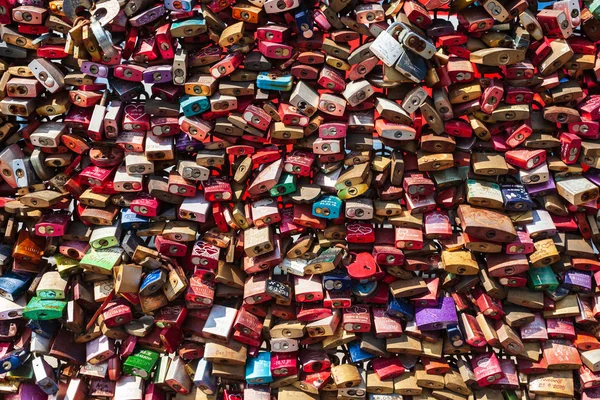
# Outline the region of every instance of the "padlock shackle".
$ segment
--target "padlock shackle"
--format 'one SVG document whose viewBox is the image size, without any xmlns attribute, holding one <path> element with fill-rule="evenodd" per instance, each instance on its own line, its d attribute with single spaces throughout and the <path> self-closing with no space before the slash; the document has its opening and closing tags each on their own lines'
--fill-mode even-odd
<svg viewBox="0 0 600 400">
<path fill-rule="evenodd" d="M 398 30 L 398 32 L 406 29 L 409 29 L 404 23 L 396 21 L 397 22 L 393 22 L 386 30 L 386 32 L 390 34 L 392 37 Z"/>
</svg>

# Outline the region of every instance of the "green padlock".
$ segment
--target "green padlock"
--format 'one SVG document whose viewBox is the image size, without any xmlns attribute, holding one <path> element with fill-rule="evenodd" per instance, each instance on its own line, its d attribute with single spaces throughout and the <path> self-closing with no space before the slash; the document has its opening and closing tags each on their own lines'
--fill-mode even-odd
<svg viewBox="0 0 600 400">
<path fill-rule="evenodd" d="M 470 168 L 471 167 L 467 165 L 467 166 L 457 166 L 458 174 L 463 181 L 466 180 L 469 174 Z"/>
<path fill-rule="evenodd" d="M 54 256 L 58 271 L 61 277 L 65 278 L 65 279 L 71 276 L 75 275 L 79 275 L 83 270 L 80 265 L 80 261 L 76 259 L 65 256 L 61 254 L 55 254 Z"/>
<path fill-rule="evenodd" d="M 370 188 L 369 184 L 364 183 L 360 183 L 355 186 L 353 186 L 339 190 L 338 189 L 337 195 L 340 199 L 345 200 L 357 197 L 366 192 Z"/>
<path fill-rule="evenodd" d="M 31 381 L 34 379 L 34 375 L 33 364 L 30 362 L 28 362 L 13 370 L 8 371 L 6 375 L 7 379 L 23 382 Z"/>
<path fill-rule="evenodd" d="M 296 191 L 296 182 L 297 176 L 289 173 L 282 173 L 279 181 L 274 187 L 270 189 L 270 195 L 273 197 L 282 196 Z"/>
<path fill-rule="evenodd" d="M 588 7 L 589 10 L 593 15 L 596 19 L 600 19 L 600 0 L 595 0 L 591 2 Z"/>
<path fill-rule="evenodd" d="M 514 390 L 503 390 L 502 392 L 505 400 L 519 400 L 519 397 Z"/>
<path fill-rule="evenodd" d="M 457 186 L 463 183 L 464 179 L 460 176 L 457 168 L 451 168 L 439 171 L 435 171 L 431 174 L 437 186 L 441 190 L 453 186 Z"/>
<path fill-rule="evenodd" d="M 124 373 L 131 375 L 138 376 L 146 380 L 150 375 L 154 367 L 157 362 L 159 357 L 159 353 L 149 350 L 143 349 L 131 355 L 127 359 L 123 365 L 123 369 Z"/>
<path fill-rule="evenodd" d="M 168 390 L 169 386 L 166 382 L 167 378 L 167 373 L 171 362 L 171 358 L 167 355 L 162 354 L 160 357 L 153 379 L 153 383 L 158 387 L 163 390 Z"/>
<path fill-rule="evenodd" d="M 45 300 L 38 297 L 33 297 L 26 306 L 23 311 L 23 318 L 35 320 L 50 320 L 62 318 L 64 310 L 67 304 L 67 301 L 53 300 Z"/>
<path fill-rule="evenodd" d="M 559 283 L 551 267 L 546 265 L 545 267 L 529 269 L 527 272 L 528 276 L 528 286 L 531 290 L 540 291 L 548 290 L 551 291 L 555 290 L 558 287 Z"/>
<path fill-rule="evenodd" d="M 112 274 L 112 269 L 121 262 L 121 258 L 123 253 L 123 249 L 119 247 L 110 247 L 112 248 L 98 249 L 90 248 L 81 260 L 79 265 L 86 270 L 90 270 L 98 274 L 108 275 Z"/>
<path fill-rule="evenodd" d="M 307 273 L 311 273 L 318 274 L 330 271 L 334 269 L 339 265 L 341 261 L 343 256 L 342 249 L 337 247 L 333 247 L 327 249 L 314 259 L 310 260 L 305 270 Z"/>
</svg>

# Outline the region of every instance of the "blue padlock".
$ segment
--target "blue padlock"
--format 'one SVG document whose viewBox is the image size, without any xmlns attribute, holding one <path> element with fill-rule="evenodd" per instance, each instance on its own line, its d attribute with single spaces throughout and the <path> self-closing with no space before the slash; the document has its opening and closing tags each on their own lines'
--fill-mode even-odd
<svg viewBox="0 0 600 400">
<path fill-rule="evenodd" d="M 414 52 L 401 47 L 400 55 L 393 68 L 405 75 L 410 79 L 416 83 L 421 81 L 425 78 L 428 68 L 424 58 Z"/>
<path fill-rule="evenodd" d="M 271 352 L 259 352 L 257 357 L 248 358 L 245 371 L 246 377 L 246 382 L 249 384 L 263 384 L 272 382 L 273 380 L 270 367 L 271 363 Z"/>
<path fill-rule="evenodd" d="M 144 296 L 148 296 L 158 291 L 163 287 L 166 282 L 167 278 L 166 272 L 162 269 L 156 269 L 147 274 L 143 279 L 139 289 L 139 293 Z"/>
<path fill-rule="evenodd" d="M 447 326 L 447 336 L 451 343 L 453 347 L 460 347 L 465 343 L 464 338 L 464 336 L 458 325 L 453 324 Z"/>
<path fill-rule="evenodd" d="M 342 210 L 343 201 L 336 196 L 330 195 L 325 195 L 313 204 L 312 213 L 314 216 L 329 219 L 338 219 Z"/>
<path fill-rule="evenodd" d="M 367 352 L 360 348 L 360 341 L 353 341 L 348 344 L 348 349 L 352 362 L 355 363 L 361 362 L 372 359 L 376 357 L 375 355 Z"/>
<path fill-rule="evenodd" d="M 533 202 L 531 198 L 523 185 L 513 184 L 515 185 L 502 185 L 501 190 L 504 202 L 504 209 L 507 211 L 527 211 L 533 209 Z"/>
<path fill-rule="evenodd" d="M 184 35 L 190 36 L 195 33 L 197 34 L 201 34 L 207 31 L 207 27 L 205 18 L 201 15 L 197 15 L 196 17 L 183 20 L 174 21 L 171 25 L 170 30 L 175 32 L 179 31 L 184 32 Z M 174 37 L 176 35 L 173 33 Z"/>
<path fill-rule="evenodd" d="M 369 297 L 373 295 L 376 291 L 378 286 L 378 281 L 372 281 L 366 282 L 352 281 L 352 293 L 358 298 L 364 299 Z"/>
<path fill-rule="evenodd" d="M 295 9 L 294 17 L 299 31 L 302 33 L 302 36 L 308 39 L 312 37 L 314 33 L 313 30 L 313 17 L 312 13 L 308 11 L 304 3 L 300 3 L 299 7 Z"/>
<path fill-rule="evenodd" d="M 33 279 L 33 275 L 29 274 L 17 273 L 10 271 L 3 274 L 0 278 L 0 296 L 5 298 L 11 301 L 14 301 L 24 294 L 27 289 L 31 283 Z"/>
<path fill-rule="evenodd" d="M 8 353 L 0 357 L 0 375 L 16 369 L 20 367 L 27 359 L 29 355 L 28 350 L 24 349 L 20 349 Z"/>
<path fill-rule="evenodd" d="M 61 327 L 61 323 L 57 320 L 28 320 L 27 327 L 31 329 L 35 333 L 45 338 L 50 339 L 54 337 Z"/>
<path fill-rule="evenodd" d="M 557 286 L 554 290 L 546 290 L 545 293 L 549 297 L 554 301 L 558 301 L 564 298 L 568 295 L 570 294 L 570 293 L 569 289 L 568 289 L 562 285 Z"/>
<path fill-rule="evenodd" d="M 180 98 L 180 104 L 182 111 L 186 117 L 189 117 L 200 114 L 210 109 L 210 102 L 206 96 L 193 96 L 185 95 Z"/>
<path fill-rule="evenodd" d="M 164 3 L 165 9 L 178 12 L 190 12 L 196 4 L 196 0 L 166 0 Z"/>
<path fill-rule="evenodd" d="M 127 231 L 121 242 L 121 246 L 127 255 L 131 258 L 135 252 L 138 246 L 145 246 L 146 242 L 142 238 L 137 235 L 135 231 Z"/>
<path fill-rule="evenodd" d="M 541 11 L 548 7 L 552 8 L 553 1 L 538 1 L 537 4 L 538 11 Z"/>
<path fill-rule="evenodd" d="M 393 317 L 404 319 L 410 321 L 414 319 L 414 308 L 412 304 L 408 300 L 404 299 L 398 299 L 390 295 L 390 300 L 386 312 L 386 314 Z"/>
<path fill-rule="evenodd" d="M 13 247 L 5 244 L 0 244 L 0 267 L 8 266 L 12 258 Z"/>
<path fill-rule="evenodd" d="M 121 208 L 121 225 L 122 229 L 126 231 L 133 229 L 137 230 L 138 229 L 146 229 L 149 225 L 149 218 L 139 215 L 134 212 L 129 208 Z"/>
<path fill-rule="evenodd" d="M 275 74 L 268 72 L 260 72 L 257 77 L 256 86 L 260 89 L 266 90 L 289 91 L 292 89 L 293 82 L 293 78 L 291 74 Z"/>
<path fill-rule="evenodd" d="M 351 279 L 346 271 L 336 269 L 325 274 L 323 274 L 322 280 L 324 289 L 334 292 L 347 291 L 351 289 L 352 283 Z"/>
<path fill-rule="evenodd" d="M 212 364 L 205 359 L 201 358 L 198 363 L 194 377 L 193 381 L 195 386 L 199 388 L 203 393 L 208 394 L 212 394 L 216 393 L 217 389 L 217 382 L 215 376 L 212 375 Z"/>
</svg>

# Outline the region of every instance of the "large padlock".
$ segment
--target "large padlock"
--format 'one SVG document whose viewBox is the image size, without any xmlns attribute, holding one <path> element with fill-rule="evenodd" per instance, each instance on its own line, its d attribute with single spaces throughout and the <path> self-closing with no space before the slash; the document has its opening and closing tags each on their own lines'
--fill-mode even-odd
<svg viewBox="0 0 600 400">
<path fill-rule="evenodd" d="M 370 51 L 381 60 L 386 65 L 389 67 L 393 67 L 400 57 L 402 45 L 394 36 L 396 33 L 405 28 L 399 23 L 392 23 L 386 30 L 379 33 L 379 34 L 370 46 Z"/>
</svg>

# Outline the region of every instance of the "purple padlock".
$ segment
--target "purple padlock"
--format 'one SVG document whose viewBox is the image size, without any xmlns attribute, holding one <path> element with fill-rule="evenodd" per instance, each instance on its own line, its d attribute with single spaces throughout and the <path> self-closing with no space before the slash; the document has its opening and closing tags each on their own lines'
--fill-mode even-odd
<svg viewBox="0 0 600 400">
<path fill-rule="evenodd" d="M 139 27 L 150 23 L 156 20 L 165 14 L 165 8 L 163 4 L 161 4 L 144 11 L 137 15 L 133 17 L 129 20 L 130 24 L 135 27 Z"/>
<path fill-rule="evenodd" d="M 81 64 L 80 71 L 83 73 L 102 78 L 108 78 L 109 74 L 109 67 L 105 65 L 89 61 L 83 61 Z"/>
<path fill-rule="evenodd" d="M 20 5 L 25 6 L 46 7 L 45 6 L 44 1 L 40 0 L 20 0 L 19 3 Z"/>
<path fill-rule="evenodd" d="M 172 82 L 172 65 L 155 65 L 147 68 L 143 73 L 143 78 L 144 82 L 148 84 L 159 83 Z"/>
<path fill-rule="evenodd" d="M 520 329 L 520 333 L 522 341 L 533 341 L 546 340 L 548 339 L 548 335 L 546 326 L 546 322 L 543 317 L 541 313 L 534 313 L 534 320 L 523 325 Z"/>
<path fill-rule="evenodd" d="M 591 292 L 592 288 L 592 278 L 591 273 L 584 271 L 573 270 L 569 270 L 563 273 L 563 286 L 567 289 L 574 292 Z"/>
<path fill-rule="evenodd" d="M 539 183 L 535 184 L 525 185 L 527 191 L 531 197 L 538 197 L 545 196 L 551 194 L 556 193 L 556 186 L 552 175 L 549 175 L 549 179 L 547 182 Z"/>
<path fill-rule="evenodd" d="M 175 144 L 177 152 L 196 152 L 204 147 L 203 143 L 190 137 L 187 133 L 182 132 L 176 136 L 176 140 Z"/>
<path fill-rule="evenodd" d="M 20 383 L 18 394 L 8 394 L 3 397 L 7 400 L 18 400 L 22 399 L 41 400 L 48 400 L 49 395 L 44 392 L 38 385 L 30 383 Z"/>
<path fill-rule="evenodd" d="M 593 168 L 590 169 L 584 173 L 584 177 L 591 181 L 594 185 L 600 186 L 600 170 Z"/>
<path fill-rule="evenodd" d="M 445 329 L 449 325 L 454 325 L 458 324 L 458 320 L 455 303 L 452 297 L 444 297 L 437 307 L 415 307 L 415 320 L 418 329 L 424 331 Z"/>
</svg>

